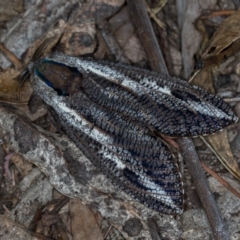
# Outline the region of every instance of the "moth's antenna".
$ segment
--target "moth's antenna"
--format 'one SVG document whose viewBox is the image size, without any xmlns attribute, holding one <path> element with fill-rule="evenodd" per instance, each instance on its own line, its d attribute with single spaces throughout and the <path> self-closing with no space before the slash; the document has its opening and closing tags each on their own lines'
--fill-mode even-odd
<svg viewBox="0 0 240 240">
<path fill-rule="evenodd" d="M 53 38 L 47 38 L 42 42 L 36 50 L 31 59 L 31 62 L 35 62 L 36 61 L 43 56 L 43 52 L 46 50 Z M 20 105 L 21 103 L 21 89 L 23 85 L 26 80 L 30 75 L 30 72 L 28 68 L 26 68 L 18 77 L 19 81 L 21 81 L 20 84 L 20 86 L 18 90 L 17 99 Z"/>
<path fill-rule="evenodd" d="M 30 73 L 28 69 L 26 69 L 20 74 L 19 79 L 21 81 L 20 86 L 18 90 L 18 101 L 20 105 L 21 103 L 21 89 L 25 81 L 30 75 Z"/>
<path fill-rule="evenodd" d="M 47 38 L 38 46 L 33 55 L 31 58 L 30 62 L 35 62 L 46 55 L 47 54 L 48 54 L 52 51 L 53 47 L 57 45 L 60 41 L 62 37 L 63 33 L 59 33 L 61 34 L 57 34 L 58 36 L 56 39 L 56 35 L 53 37 L 49 37 Z M 18 78 L 20 82 L 20 86 L 18 92 L 18 100 L 21 105 L 21 100 L 20 102 L 21 96 L 21 89 L 23 85 L 26 80 L 30 75 L 30 72 L 28 68 L 26 68 L 20 75 Z M 60 22 L 58 21 L 59 22 L 56 22 L 52 25 L 54 26 Z M 69 16 L 67 16 L 67 21 L 69 18 Z"/>
<path fill-rule="evenodd" d="M 34 62 L 38 60 L 38 59 L 42 57 L 42 54 L 47 48 L 53 39 L 54 38 L 48 38 L 44 40 L 36 50 L 32 57 L 31 61 Z"/>
</svg>

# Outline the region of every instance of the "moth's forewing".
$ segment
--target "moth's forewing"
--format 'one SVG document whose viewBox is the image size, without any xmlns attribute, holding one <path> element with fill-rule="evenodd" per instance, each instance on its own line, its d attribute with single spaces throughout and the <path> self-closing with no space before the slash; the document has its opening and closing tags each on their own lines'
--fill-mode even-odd
<svg viewBox="0 0 240 240">
<path fill-rule="evenodd" d="M 81 92 L 76 93 L 71 96 L 60 96 L 35 74 L 34 81 L 34 88 L 47 104 L 53 108 L 65 132 L 92 162 L 104 172 L 115 184 L 147 206 L 158 211 L 169 214 L 179 214 L 182 212 L 183 198 L 182 183 L 178 168 L 166 146 L 161 141 L 160 137 L 151 136 L 147 127 L 144 128 L 133 123 L 126 117 L 105 109 L 89 100 L 87 96 Z"/>
<path fill-rule="evenodd" d="M 129 115 L 135 121 L 146 123 L 159 132 L 166 135 L 175 137 L 194 136 L 209 134 L 213 133 L 237 121 L 237 118 L 232 111 L 229 105 L 220 98 L 214 95 L 208 93 L 199 87 L 190 85 L 185 81 L 174 77 L 170 77 L 166 75 L 123 65 L 116 64 L 100 61 L 94 61 L 66 56 L 58 53 L 48 58 L 54 61 L 59 62 L 78 69 L 84 77 L 82 82 L 83 90 L 88 97 L 97 104 L 109 109 Z"/>
</svg>

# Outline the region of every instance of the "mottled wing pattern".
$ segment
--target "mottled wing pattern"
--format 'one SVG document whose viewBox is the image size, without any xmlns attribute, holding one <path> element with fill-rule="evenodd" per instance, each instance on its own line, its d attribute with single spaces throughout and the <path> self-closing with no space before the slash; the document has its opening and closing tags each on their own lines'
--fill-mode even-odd
<svg viewBox="0 0 240 240">
<path fill-rule="evenodd" d="M 183 204 L 182 183 L 178 168 L 167 147 L 159 137 L 151 136 L 149 130 L 129 121 L 127 117 L 122 116 L 117 113 L 105 110 L 92 102 L 83 94 L 78 93 L 73 99 L 69 96 L 68 107 L 74 110 L 85 119 L 89 126 L 89 130 L 79 128 L 77 129 L 68 124 L 70 116 L 64 119 L 59 115 L 60 119 L 67 133 L 88 157 L 95 160 L 95 165 L 99 166 L 105 174 L 115 182 L 121 188 L 131 195 L 137 198 L 151 208 L 164 213 L 173 214 L 177 214 L 181 213 Z"/>
<path fill-rule="evenodd" d="M 44 101 L 54 109 L 57 117 L 66 133 L 92 162 L 108 177 L 123 190 L 140 201 L 150 208 L 166 214 L 181 214 L 183 205 L 183 190 L 181 178 L 177 165 L 169 151 L 167 145 L 164 144 L 159 137 L 151 135 L 147 127 L 143 127 L 130 121 L 126 116 L 113 112 L 109 111 L 94 103 L 84 94 L 80 93 L 76 93 L 74 97 L 70 96 L 65 97 L 59 96 L 52 91 L 46 92 L 48 87 L 44 82 L 40 82 L 37 76 L 35 76 L 35 85 Z"/>
<path fill-rule="evenodd" d="M 174 77 L 169 81 L 167 75 L 148 71 L 123 65 L 118 65 L 101 61 L 95 62 L 90 60 L 71 57 L 65 58 L 65 55 L 57 54 L 51 59 L 57 61 L 62 62 L 68 66 L 75 67 L 83 74 L 83 88 L 87 95 L 96 103 L 113 110 L 127 114 L 133 118 L 148 124 L 158 132 L 170 136 L 177 137 L 194 136 L 210 134 L 215 132 L 237 121 L 237 118 L 232 111 L 229 105 L 220 98 L 214 95 L 208 93 L 199 87 L 190 85 L 185 81 Z"/>
<path fill-rule="evenodd" d="M 166 76 L 132 67 L 103 62 L 97 62 L 70 57 L 60 54 L 48 58 L 35 64 L 33 84 L 38 95 L 49 105 L 53 108 L 63 128 L 67 134 L 93 163 L 103 171 L 115 184 L 147 206 L 162 213 L 173 214 L 178 214 L 182 212 L 183 200 L 183 191 L 181 177 L 176 164 L 167 146 L 158 136 L 155 132 L 173 136 L 193 136 L 212 133 L 232 123 L 237 120 L 230 108 L 223 100 L 195 86 L 191 86 L 184 81 L 173 77 L 172 82 L 168 82 Z M 57 73 L 50 74 L 57 65 Z M 67 76 L 72 76 L 73 86 Z"/>
</svg>

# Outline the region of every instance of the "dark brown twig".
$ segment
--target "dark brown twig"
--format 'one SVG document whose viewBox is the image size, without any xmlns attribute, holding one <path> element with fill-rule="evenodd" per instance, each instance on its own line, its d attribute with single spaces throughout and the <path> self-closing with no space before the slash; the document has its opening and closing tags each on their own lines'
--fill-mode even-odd
<svg viewBox="0 0 240 240">
<path fill-rule="evenodd" d="M 59 212 L 63 206 L 67 204 L 69 200 L 70 199 L 66 196 L 62 196 L 64 197 L 61 197 L 61 199 L 59 199 L 54 207 L 50 212 L 52 213 L 56 213 L 55 214 Z"/>
<path fill-rule="evenodd" d="M 133 21 L 136 27 L 142 43 L 149 60 L 152 70 L 159 72 L 168 73 L 168 69 L 167 68 L 160 48 L 159 47 L 158 42 L 155 35 L 147 12 L 145 6 L 145 2 L 141 0 L 142 1 L 137 1 L 129 0 L 128 3 L 130 10 L 131 13 L 133 17 Z"/>
<path fill-rule="evenodd" d="M 199 159 L 193 144 L 192 140 L 188 138 L 183 139 L 177 140 L 180 146 L 186 163 L 188 167 L 189 171 L 191 175 L 194 180 L 197 191 L 211 226 L 215 239 L 222 240 L 228 239 L 228 233 L 220 215 L 217 205 L 213 197 L 209 188 L 203 171 L 201 167 Z M 152 28 L 151 23 L 146 11 L 145 4 L 143 0 L 136 1 L 132 0 L 128 0 L 128 4 L 131 12 L 134 19 L 134 22 L 141 40 L 144 48 L 149 58 L 151 68 L 155 71 L 161 72 L 168 73 L 167 69 L 154 33 Z"/>
<path fill-rule="evenodd" d="M 208 219 L 214 235 L 214 238 L 218 240 L 225 240 L 229 239 L 228 236 L 228 232 L 224 223 L 220 215 L 218 207 L 208 186 L 206 178 L 202 168 L 197 154 L 194 146 L 190 138 L 183 138 L 178 140 L 185 162 L 194 182 L 196 188 L 203 207 Z"/>
</svg>

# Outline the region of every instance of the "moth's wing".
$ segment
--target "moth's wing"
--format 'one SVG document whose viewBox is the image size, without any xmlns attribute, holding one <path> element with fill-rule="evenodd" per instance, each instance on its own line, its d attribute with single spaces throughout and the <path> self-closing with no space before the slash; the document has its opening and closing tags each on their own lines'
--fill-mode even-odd
<svg viewBox="0 0 240 240">
<path fill-rule="evenodd" d="M 156 118 L 159 120 L 158 124 L 164 126 L 165 122 L 165 127 L 164 131 L 168 132 L 168 128 L 173 124 L 177 131 L 179 131 L 179 136 L 193 136 L 213 133 L 237 121 L 238 119 L 233 112 L 230 106 L 218 96 L 209 93 L 203 89 L 197 86 L 191 85 L 186 81 L 175 77 L 169 79 L 169 75 L 150 71 L 144 69 L 134 68 L 134 73 L 132 73 L 131 67 L 124 65 L 120 65 L 126 77 L 131 77 L 142 86 L 143 86 L 147 94 L 157 103 L 158 107 L 161 111 L 155 114 Z M 171 123 L 170 118 L 177 119 L 174 123 Z M 170 136 L 175 133 L 169 132 Z M 179 128 L 175 126 L 179 124 Z"/>
<path fill-rule="evenodd" d="M 52 89 L 47 86 L 40 78 L 40 76 L 35 75 L 34 87 L 47 104 L 53 108 L 63 128 L 72 141 L 79 147 L 88 158 L 122 189 L 138 199 L 142 203 L 157 211 L 169 214 L 178 214 L 182 212 L 183 198 L 183 193 L 181 177 L 177 165 L 174 161 L 166 145 L 156 136 L 152 136 L 147 127 L 137 121 L 133 122 L 128 116 L 105 108 L 93 102 L 84 94 L 79 92 L 69 96 L 60 96 Z"/>
<path fill-rule="evenodd" d="M 221 99 L 197 87 L 189 85 L 186 81 L 172 77 L 162 74 L 144 70 L 134 67 L 101 61 L 97 61 L 86 59 L 82 59 L 71 57 L 59 53 L 49 57 L 52 61 L 56 61 L 78 69 L 83 76 L 83 90 L 92 101 L 108 109 L 122 113 L 128 114 L 131 119 L 136 120 L 149 125 L 157 131 L 168 136 L 192 136 L 203 135 L 213 133 L 237 121 L 236 117 L 229 106 Z"/>
<path fill-rule="evenodd" d="M 231 124 L 237 120 L 229 105 L 217 96 L 208 93 L 202 89 L 188 84 L 181 80 L 165 85 L 153 76 L 145 75 L 144 80 L 137 82 L 129 82 L 128 84 L 116 83 L 92 73 L 90 73 L 83 81 L 83 87 L 85 92 L 90 99 L 96 103 L 110 110 L 126 114 L 133 120 L 141 122 L 149 125 L 157 131 L 168 136 L 193 136 L 209 134 L 213 133 Z M 129 77 L 136 80 L 132 73 Z"/>
<path fill-rule="evenodd" d="M 183 209 L 183 194 L 181 178 L 178 172 L 177 166 L 173 161 L 170 154 L 166 149 L 164 150 L 165 146 L 157 146 L 162 151 L 166 151 L 165 156 L 168 160 L 163 161 L 159 158 L 154 159 L 150 156 L 142 156 L 141 160 L 146 163 L 143 167 L 139 162 L 139 166 L 132 165 L 128 162 L 135 162 L 139 160 L 139 158 L 135 156 L 127 156 L 122 153 L 126 152 L 130 154 L 132 152 L 128 148 L 114 147 L 103 144 L 97 143 L 80 132 L 75 130 L 74 132 L 69 133 L 72 139 L 76 144 L 91 161 L 94 161 L 94 164 L 99 167 L 104 174 L 110 179 L 121 189 L 138 200 L 138 201 L 152 209 L 167 214 L 180 214 Z M 135 144 L 142 144 L 144 143 L 136 141 Z M 151 168 L 152 164 L 157 166 L 155 168 Z"/>
<path fill-rule="evenodd" d="M 132 196 L 150 208 L 166 214 L 181 214 L 183 206 L 183 190 L 181 176 L 178 170 L 178 167 L 167 147 L 158 137 L 150 135 L 147 129 L 133 123 L 127 118 L 116 113 L 107 111 L 88 100 L 82 95 L 73 98 L 68 102 L 70 109 L 77 109 L 78 114 L 82 116 L 89 124 L 88 133 L 86 133 L 86 124 L 84 129 L 74 127 L 68 122 L 66 126 L 66 115 L 59 115 L 60 121 L 64 122 L 63 126 L 67 134 L 83 152 L 98 167 L 119 187 Z"/>
</svg>

